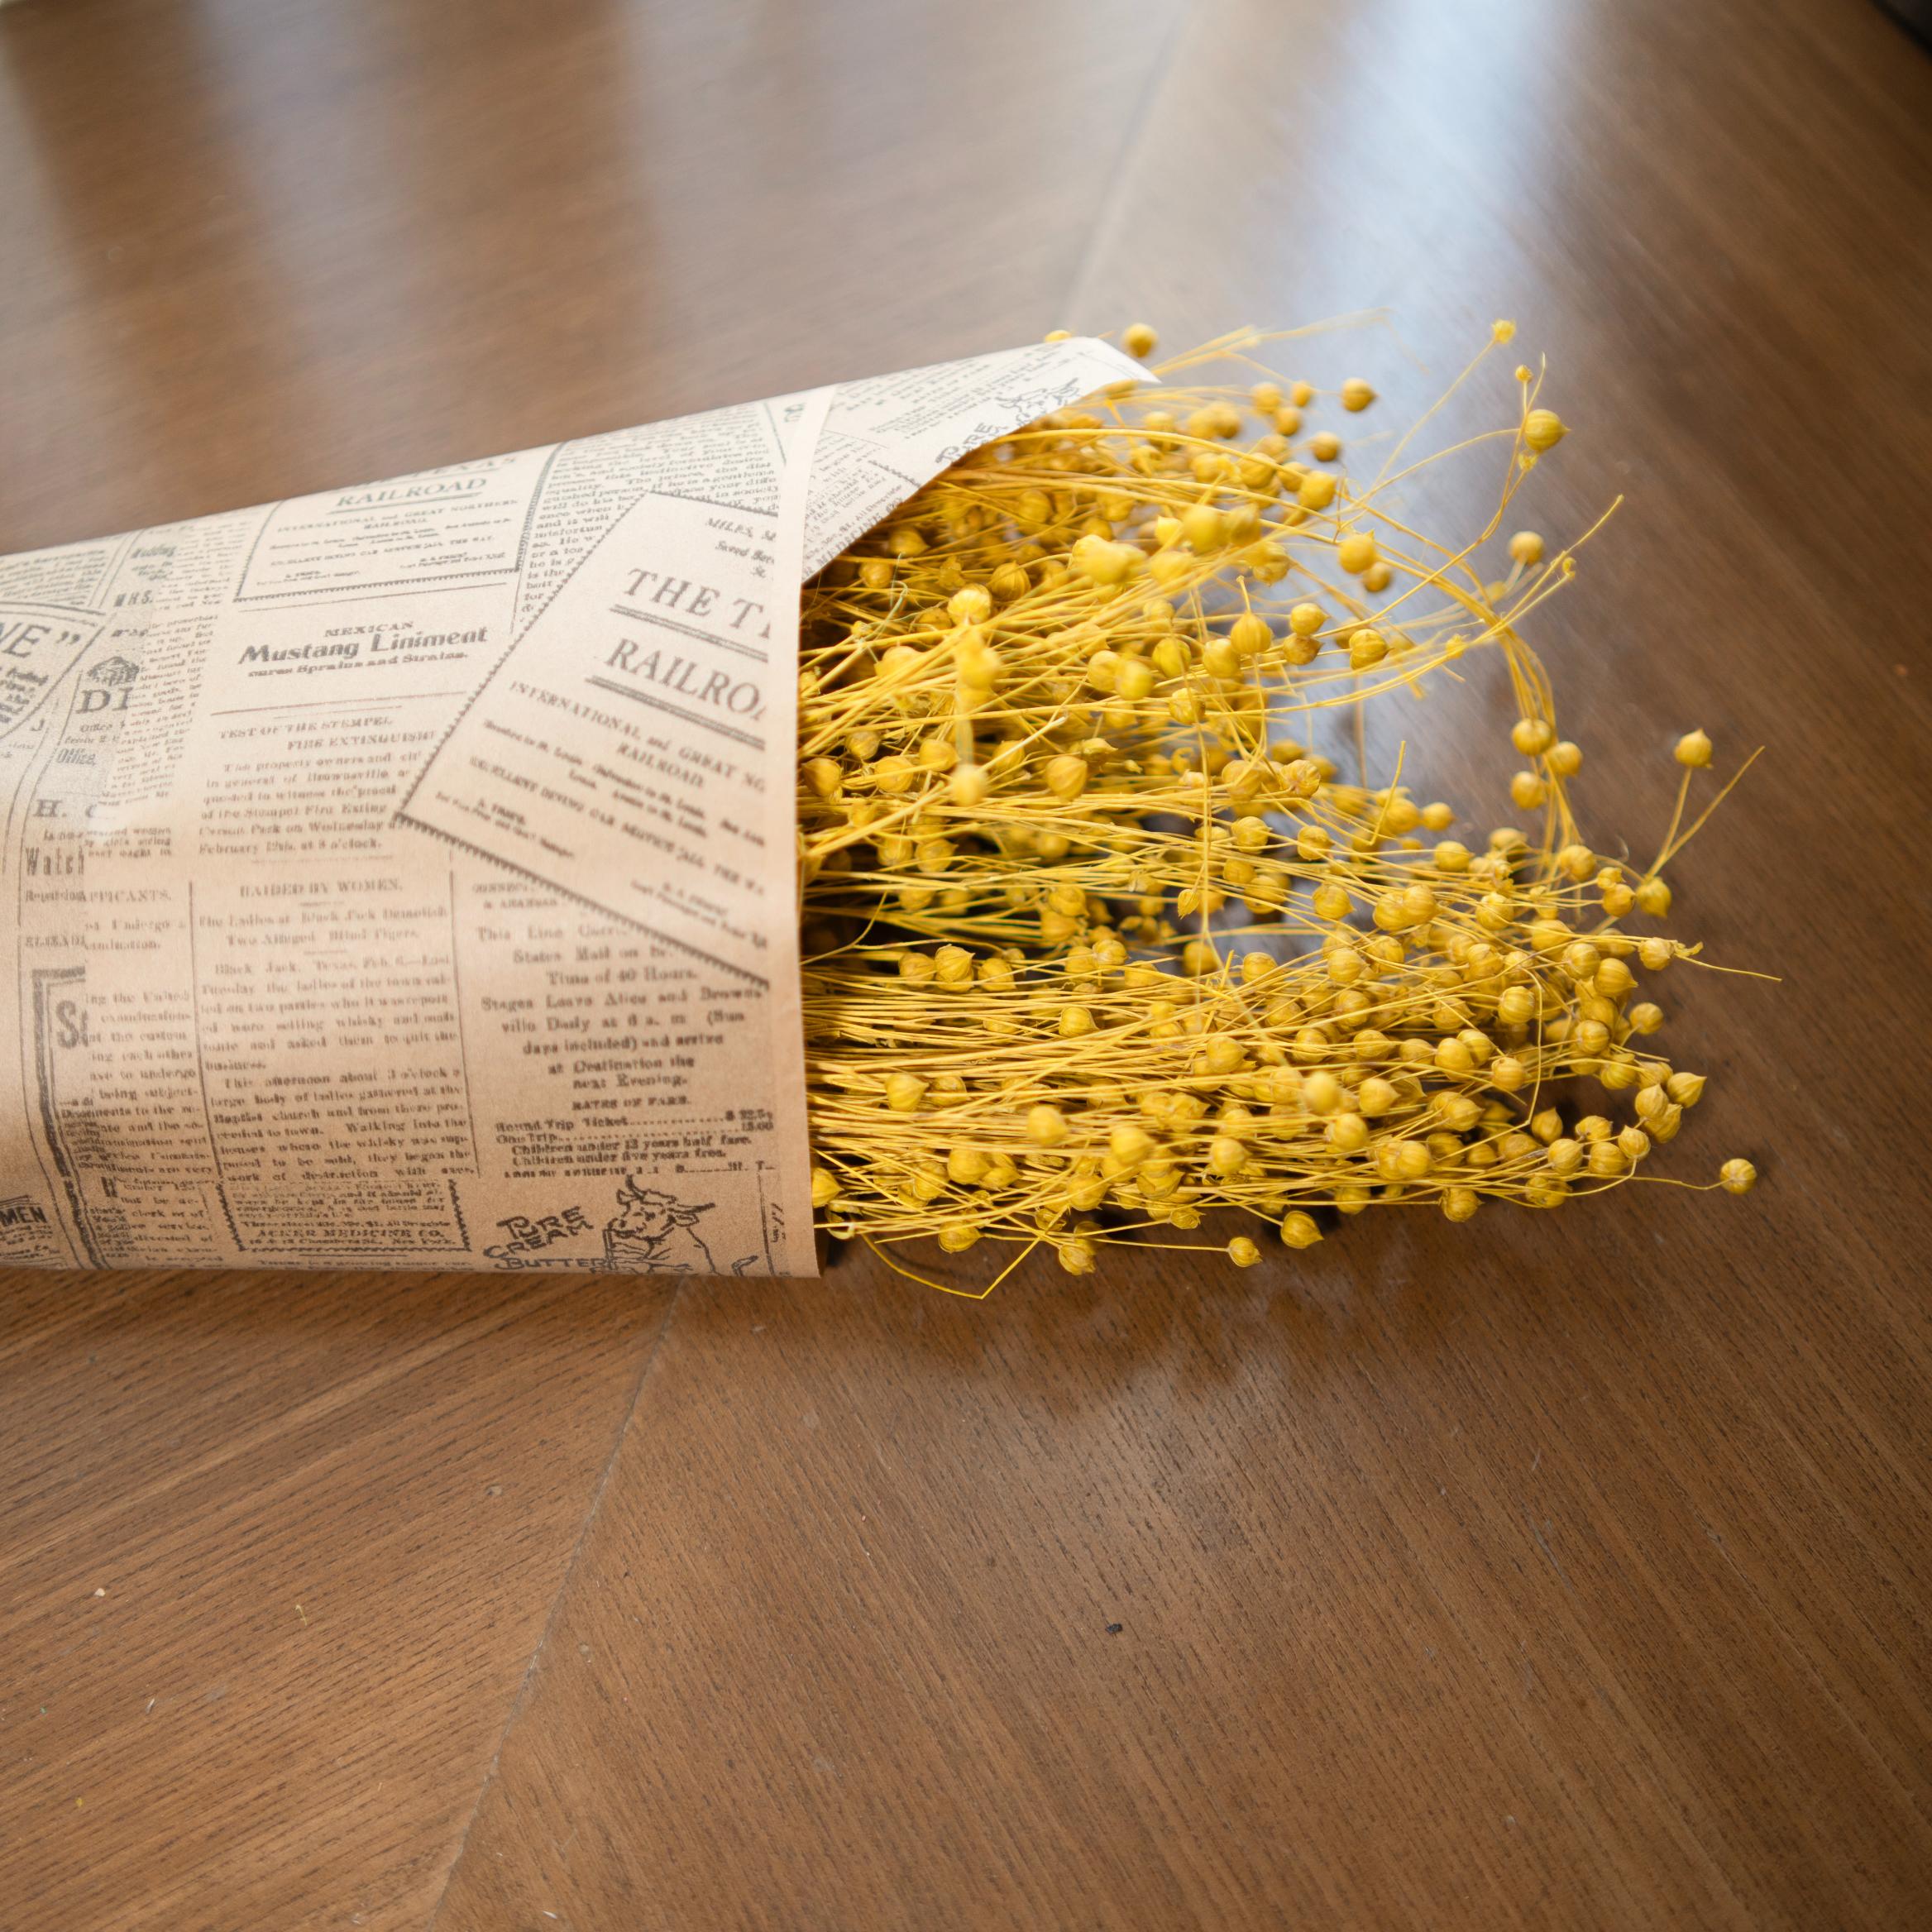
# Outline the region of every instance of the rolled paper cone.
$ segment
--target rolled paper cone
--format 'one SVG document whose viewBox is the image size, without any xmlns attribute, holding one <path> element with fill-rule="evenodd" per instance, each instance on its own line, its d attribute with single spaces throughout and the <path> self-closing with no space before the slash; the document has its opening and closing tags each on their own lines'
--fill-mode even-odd
<svg viewBox="0 0 1932 1932">
<path fill-rule="evenodd" d="M 815 1270 L 799 1008 L 795 788 L 799 584 L 954 460 L 1031 420 L 1140 374 L 1107 344 L 1077 339 L 1026 347 L 0 560 L 0 772 L 8 806 L 0 859 L 8 880 L 0 1034 L 19 1041 L 0 1072 L 0 1260 L 59 1266 L 335 1266 L 806 1274 Z"/>
</svg>

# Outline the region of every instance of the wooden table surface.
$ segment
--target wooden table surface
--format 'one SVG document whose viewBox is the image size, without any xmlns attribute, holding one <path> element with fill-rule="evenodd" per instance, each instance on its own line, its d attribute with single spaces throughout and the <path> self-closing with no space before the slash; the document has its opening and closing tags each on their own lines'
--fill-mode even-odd
<svg viewBox="0 0 1932 1932">
<path fill-rule="evenodd" d="M 1765 1176 L 1748 1199 L 1652 1187 L 1550 1216 L 1368 1217 L 1315 1251 L 1241 1274 L 1153 1257 L 1087 1282 L 1039 1271 L 975 1307 L 913 1289 L 848 1256 L 820 1282 L 16 1274 L 0 1308 L 0 1925 L 17 1929 L 1466 1926 L 1887 1926 L 1932 1924 L 1932 1341 L 1927 1323 L 1929 551 L 1932 66 L 1878 10 L 1847 0 L 1621 0 L 1614 7 L 1136 3 L 522 0 L 26 0 L 0 12 L 0 551 L 192 514 L 1078 328 L 1152 319 L 1169 340 L 1382 307 L 1388 323 L 1305 346 L 1312 379 L 1369 372 L 1399 418 L 1509 314 L 1577 433 L 1537 479 L 1541 526 L 1568 533 L 1619 492 L 1628 500 L 1541 632 L 1603 830 L 1657 836 L 1680 730 L 1767 755 L 1683 864 L 1682 926 L 1781 982 L 1684 974 L 1668 1040 L 1713 1086 L 1662 1165 L 1697 1181 L 1741 1151 Z M 1480 678 L 1418 716 L 1411 772 L 1499 787 L 1507 695 Z"/>
</svg>

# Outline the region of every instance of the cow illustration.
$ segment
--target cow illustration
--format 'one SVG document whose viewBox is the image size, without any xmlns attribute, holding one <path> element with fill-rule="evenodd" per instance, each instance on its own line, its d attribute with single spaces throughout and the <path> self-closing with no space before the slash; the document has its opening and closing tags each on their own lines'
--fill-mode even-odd
<svg viewBox="0 0 1932 1932">
<path fill-rule="evenodd" d="M 715 1204 L 689 1205 L 668 1193 L 643 1184 L 632 1175 L 618 1189 L 619 1212 L 604 1226 L 605 1265 L 612 1271 L 712 1274 L 718 1271 L 706 1244 L 694 1231 L 694 1224 Z"/>
</svg>

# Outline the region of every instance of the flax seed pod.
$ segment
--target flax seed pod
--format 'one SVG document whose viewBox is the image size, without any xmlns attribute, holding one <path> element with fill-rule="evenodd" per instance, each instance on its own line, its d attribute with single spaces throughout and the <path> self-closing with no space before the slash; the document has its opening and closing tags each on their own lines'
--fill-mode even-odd
<svg viewBox="0 0 1932 1932">
<path fill-rule="evenodd" d="M 1557 734 L 1552 687 L 1526 635 L 1537 604 L 1568 583 L 1576 555 L 1520 529 L 1471 580 L 1404 502 L 1401 520 L 1346 471 L 1331 412 L 1377 404 L 1360 377 L 1324 395 L 1291 375 L 1254 380 L 1270 338 L 1246 333 L 1150 369 L 1148 403 L 1121 393 L 1055 413 L 958 461 L 807 584 L 801 608 L 798 790 L 806 1059 L 814 1207 L 901 1270 L 921 1242 L 945 1257 L 1050 1251 L 1068 1272 L 1090 1273 L 1120 1244 L 1182 1246 L 1241 1269 L 1313 1247 L 1328 1215 L 1423 1205 L 1461 1229 L 1490 1200 L 1549 1209 L 1647 1177 L 1704 1089 L 1656 1050 L 1667 1018 L 1647 981 L 1697 948 L 1618 922 L 1672 912 L 1664 873 L 1709 806 L 1691 807 L 1714 753 L 1700 730 L 1676 744 L 1676 808 L 1654 863 L 1628 866 L 1615 837 L 1586 838 L 1570 798 L 1583 754 Z M 1357 709 L 1407 701 L 1444 677 L 1494 680 L 1523 769 L 1494 776 L 1514 822 L 1451 839 L 1451 805 L 1411 803 L 1409 765 L 1435 763 L 1423 729 L 1386 783 L 1362 780 L 1350 728 Z M 1517 448 L 1493 527 L 1567 433 L 1560 417 L 1518 401 L 1497 423 Z M 1734 1159 L 1713 1185 L 1741 1195 L 1757 1173 Z M 1141 324 L 1123 339 L 1145 361 L 1158 344 Z"/>
</svg>

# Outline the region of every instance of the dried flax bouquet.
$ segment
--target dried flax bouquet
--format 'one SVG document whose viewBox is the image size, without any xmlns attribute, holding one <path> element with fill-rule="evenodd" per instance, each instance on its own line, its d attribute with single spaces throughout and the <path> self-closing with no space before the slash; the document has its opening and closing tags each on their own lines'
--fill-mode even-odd
<svg viewBox="0 0 1932 1932">
<path fill-rule="evenodd" d="M 1511 419 L 1460 449 L 1504 472 L 1495 513 L 1473 542 L 1448 547 L 1402 520 L 1413 430 L 1363 479 L 1351 471 L 1345 435 L 1375 398 L 1359 380 L 1328 396 L 1262 375 L 1266 337 L 1244 333 L 1154 368 L 1141 386 L 1045 418 L 956 463 L 806 589 L 797 801 L 803 885 L 804 1006 L 815 1201 L 827 1229 L 885 1254 L 930 1238 L 953 1254 L 990 1240 L 1088 1272 L 1106 1242 L 1212 1247 L 1246 1267 L 1270 1238 L 1305 1248 L 1340 1216 L 1399 1202 L 1467 1221 L 1488 1198 L 1547 1208 L 1641 1175 L 1705 1088 L 1653 1044 L 1664 1017 L 1647 983 L 1697 951 L 1659 930 L 1671 906 L 1664 870 L 1717 800 L 1689 817 L 1690 789 L 1712 756 L 1700 731 L 1680 740 L 1677 808 L 1656 860 L 1641 869 L 1584 839 L 1566 791 L 1581 765 L 1523 623 L 1575 567 L 1529 531 L 1509 538 L 1506 576 L 1485 582 L 1515 492 L 1566 432 L 1521 366 Z M 1321 711 L 1423 692 L 1432 676 L 1497 653 L 1517 698 L 1513 825 L 1461 838 L 1451 806 L 1356 782 L 1298 741 Z M 1216 1210 L 1244 1218 L 1231 1239 L 1187 1239 Z M 1754 1170 L 1729 1160 L 1720 1184 L 1743 1193 Z M 1145 359 L 1153 334 L 1136 328 L 1126 346 Z"/>
</svg>

